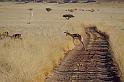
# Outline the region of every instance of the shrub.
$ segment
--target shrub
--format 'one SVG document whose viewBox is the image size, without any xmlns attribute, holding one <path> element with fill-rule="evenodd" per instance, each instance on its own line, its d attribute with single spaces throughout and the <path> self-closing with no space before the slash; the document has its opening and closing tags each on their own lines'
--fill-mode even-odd
<svg viewBox="0 0 124 82">
<path fill-rule="evenodd" d="M 49 12 L 53 9 L 50 8 L 46 8 L 46 11 Z"/>
<path fill-rule="evenodd" d="M 68 20 L 73 17 L 75 17 L 71 14 L 66 14 L 62 16 L 64 17 Z"/>
</svg>

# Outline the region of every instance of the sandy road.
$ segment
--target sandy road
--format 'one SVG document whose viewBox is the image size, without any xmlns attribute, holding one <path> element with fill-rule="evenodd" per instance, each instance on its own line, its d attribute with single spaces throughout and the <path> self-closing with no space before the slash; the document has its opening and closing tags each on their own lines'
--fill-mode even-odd
<svg viewBox="0 0 124 82">
<path fill-rule="evenodd" d="M 74 50 L 76 49 L 71 50 L 63 60 L 59 66 L 55 68 L 53 75 L 49 76 L 46 80 L 46 82 L 121 82 L 120 79 L 120 77 L 118 73 L 118 68 L 116 62 L 113 60 L 111 46 L 110 48 L 109 41 L 109 36 L 107 35 L 103 32 L 97 30 L 96 27 L 90 27 L 86 29 L 86 32 L 88 36 L 87 49 L 85 50 Z"/>
</svg>

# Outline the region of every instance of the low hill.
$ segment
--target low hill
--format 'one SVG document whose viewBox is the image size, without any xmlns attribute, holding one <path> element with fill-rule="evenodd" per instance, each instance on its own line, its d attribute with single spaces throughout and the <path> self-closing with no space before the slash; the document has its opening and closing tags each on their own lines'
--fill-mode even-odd
<svg viewBox="0 0 124 82">
<path fill-rule="evenodd" d="M 89 1 L 93 2 L 91 1 L 104 2 L 110 2 L 115 1 L 120 2 L 124 2 L 124 0 L 0 0 L 0 2 L 11 1 L 30 1 L 43 2 L 55 3 L 59 2 L 70 3 L 74 3 L 83 2 Z"/>
</svg>

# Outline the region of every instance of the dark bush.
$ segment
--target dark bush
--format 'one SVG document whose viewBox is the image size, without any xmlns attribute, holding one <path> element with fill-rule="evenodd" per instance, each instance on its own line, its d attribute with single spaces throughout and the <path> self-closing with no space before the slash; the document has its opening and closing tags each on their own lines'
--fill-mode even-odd
<svg viewBox="0 0 124 82">
<path fill-rule="evenodd" d="M 46 11 L 49 12 L 53 9 L 50 8 L 46 8 Z"/>
<path fill-rule="evenodd" d="M 64 17 L 68 20 L 73 17 L 75 17 L 71 14 L 66 14 L 62 16 Z"/>
</svg>

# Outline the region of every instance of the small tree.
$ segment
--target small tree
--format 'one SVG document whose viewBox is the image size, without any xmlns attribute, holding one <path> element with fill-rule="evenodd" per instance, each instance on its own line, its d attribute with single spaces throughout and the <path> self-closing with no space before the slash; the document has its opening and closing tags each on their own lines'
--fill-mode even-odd
<svg viewBox="0 0 124 82">
<path fill-rule="evenodd" d="M 64 17 L 68 20 L 73 17 L 75 17 L 71 14 L 66 14 L 62 16 Z"/>
<path fill-rule="evenodd" d="M 31 22 L 31 18 L 33 15 L 33 10 L 34 9 L 30 8 L 28 9 L 30 13 L 29 14 L 29 22 L 26 24 L 30 24 Z"/>
</svg>

